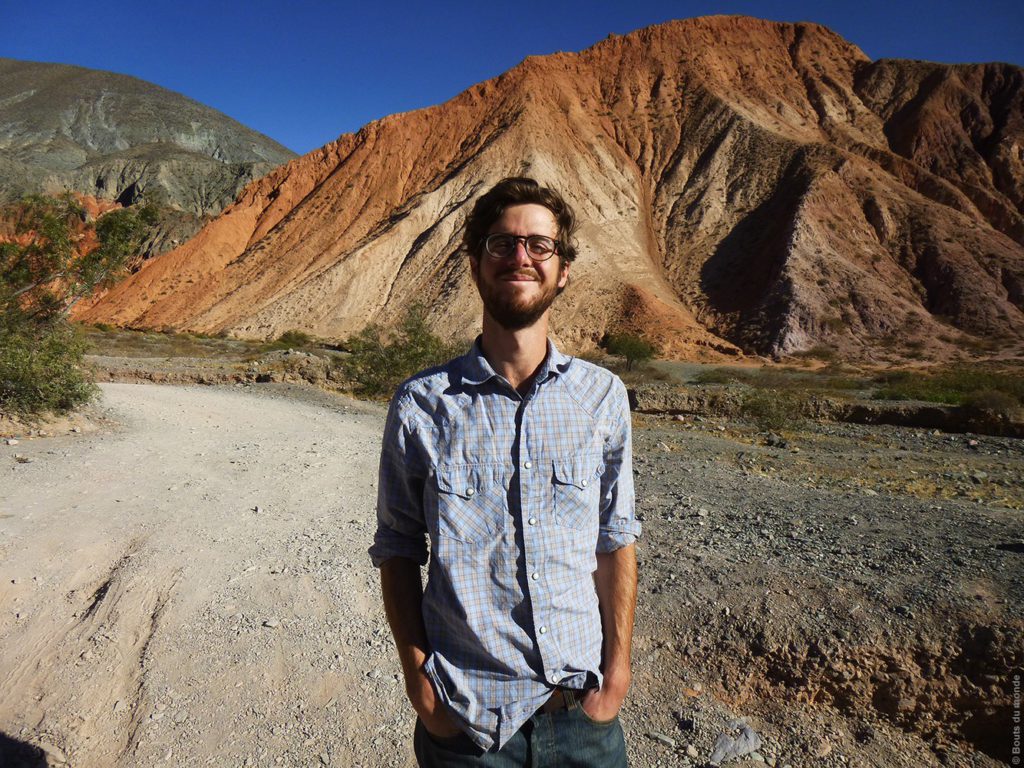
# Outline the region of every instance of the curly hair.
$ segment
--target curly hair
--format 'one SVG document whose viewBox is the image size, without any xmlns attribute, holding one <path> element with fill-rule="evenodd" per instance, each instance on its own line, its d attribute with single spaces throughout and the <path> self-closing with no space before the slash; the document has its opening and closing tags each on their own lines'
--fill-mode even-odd
<svg viewBox="0 0 1024 768">
<path fill-rule="evenodd" d="M 535 204 L 547 208 L 554 216 L 557 226 L 557 251 L 563 263 L 575 260 L 577 253 L 574 235 L 578 227 L 574 211 L 558 192 L 542 186 L 532 178 L 522 177 L 507 177 L 498 182 L 495 186 L 477 200 L 471 212 L 467 218 L 463 238 L 463 247 L 471 256 L 479 258 L 489 229 L 508 207 L 526 204 Z"/>
</svg>

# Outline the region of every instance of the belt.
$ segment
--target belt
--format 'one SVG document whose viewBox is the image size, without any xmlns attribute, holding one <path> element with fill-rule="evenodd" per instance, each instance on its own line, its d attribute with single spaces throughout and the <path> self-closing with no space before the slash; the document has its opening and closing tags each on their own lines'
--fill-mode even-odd
<svg viewBox="0 0 1024 768">
<path fill-rule="evenodd" d="M 549 714 L 573 708 L 581 699 L 583 692 L 575 689 L 562 687 L 556 687 L 553 693 L 542 706 L 538 708 L 537 713 Z"/>
</svg>

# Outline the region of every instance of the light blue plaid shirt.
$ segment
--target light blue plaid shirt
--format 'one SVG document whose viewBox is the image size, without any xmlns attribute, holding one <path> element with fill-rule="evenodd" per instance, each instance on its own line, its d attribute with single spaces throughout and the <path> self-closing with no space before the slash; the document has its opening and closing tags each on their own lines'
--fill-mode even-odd
<svg viewBox="0 0 1024 768">
<path fill-rule="evenodd" d="M 623 383 L 607 370 L 561 353 L 549 342 L 548 353 L 529 392 L 524 397 L 490 367 L 476 342 L 466 355 L 415 376 L 401 386 L 391 402 L 382 446 L 378 500 L 378 527 L 370 553 L 375 567 L 394 556 L 425 564 L 432 551 L 422 608 L 430 650 L 425 666 L 437 692 L 466 733 L 484 749 L 503 746 L 549 696 L 556 685 L 583 689 L 601 683 L 602 628 L 593 576 L 597 552 L 609 552 L 632 543 L 641 530 L 635 517 L 631 454 L 631 419 Z"/>
</svg>

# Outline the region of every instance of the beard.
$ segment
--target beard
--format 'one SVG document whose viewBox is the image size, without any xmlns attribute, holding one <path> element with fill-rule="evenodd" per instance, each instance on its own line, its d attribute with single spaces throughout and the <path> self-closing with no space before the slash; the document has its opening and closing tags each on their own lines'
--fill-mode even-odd
<svg viewBox="0 0 1024 768">
<path fill-rule="evenodd" d="M 477 286 L 487 313 L 504 329 L 510 331 L 518 331 L 533 325 L 550 307 L 561 290 L 555 284 L 540 283 L 542 290 L 530 297 L 526 297 L 499 290 L 501 278 L 509 274 L 514 274 L 516 269 L 498 275 L 493 283 L 477 279 Z M 536 273 L 532 273 L 531 277 L 537 278 Z"/>
</svg>

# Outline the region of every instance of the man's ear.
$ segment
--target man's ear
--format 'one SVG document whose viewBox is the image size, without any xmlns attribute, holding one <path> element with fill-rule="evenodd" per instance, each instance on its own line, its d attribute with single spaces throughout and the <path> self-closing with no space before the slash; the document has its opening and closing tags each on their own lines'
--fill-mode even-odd
<svg viewBox="0 0 1024 768">
<path fill-rule="evenodd" d="M 479 271 L 479 266 L 480 258 L 470 253 L 468 257 L 471 273 L 474 283 L 478 283 Z"/>
<path fill-rule="evenodd" d="M 561 262 L 559 278 L 557 285 L 559 289 L 564 289 L 568 283 L 570 266 L 570 262 L 566 260 Z"/>
</svg>

